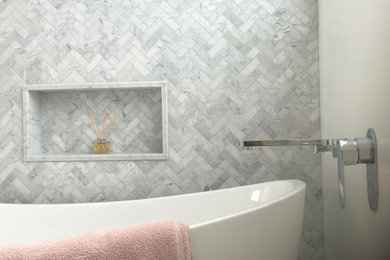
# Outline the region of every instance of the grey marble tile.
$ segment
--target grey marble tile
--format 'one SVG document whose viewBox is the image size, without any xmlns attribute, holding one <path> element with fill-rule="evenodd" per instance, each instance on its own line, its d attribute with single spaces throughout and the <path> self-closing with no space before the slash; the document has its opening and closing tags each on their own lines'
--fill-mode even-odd
<svg viewBox="0 0 390 260">
<path fill-rule="evenodd" d="M 1 202 L 38 203 L 103 201 L 145 198 L 202 191 L 206 185 L 212 189 L 217 189 L 279 179 L 300 179 L 308 183 L 303 235 L 299 259 L 323 259 L 323 238 L 320 158 L 304 149 L 292 148 L 258 149 L 244 152 L 237 149 L 237 141 L 246 138 L 319 138 L 318 28 L 316 0 L 172 1 L 43 1 L 0 1 L 0 138 L 0 198 Z M 167 80 L 173 84 L 168 93 L 169 127 L 169 160 L 158 162 L 145 161 L 133 162 L 23 162 L 22 131 L 22 85 L 28 84 L 146 81 Z"/>
</svg>

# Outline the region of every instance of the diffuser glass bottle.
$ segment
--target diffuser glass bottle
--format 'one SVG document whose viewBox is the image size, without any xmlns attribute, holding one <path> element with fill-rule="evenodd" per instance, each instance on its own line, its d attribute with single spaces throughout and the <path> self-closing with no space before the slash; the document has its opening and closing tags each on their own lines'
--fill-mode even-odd
<svg viewBox="0 0 390 260">
<path fill-rule="evenodd" d="M 106 140 L 104 139 L 106 138 L 96 138 L 96 139 L 93 143 L 92 148 L 92 152 L 98 154 L 105 154 L 110 152 L 111 150 L 111 142 Z"/>
</svg>

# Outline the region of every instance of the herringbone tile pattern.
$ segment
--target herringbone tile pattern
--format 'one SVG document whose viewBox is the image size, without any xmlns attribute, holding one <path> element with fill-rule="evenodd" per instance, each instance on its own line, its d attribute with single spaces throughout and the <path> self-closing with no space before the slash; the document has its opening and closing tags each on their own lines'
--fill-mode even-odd
<svg viewBox="0 0 390 260">
<path fill-rule="evenodd" d="M 215 189 L 279 179 L 302 179 L 308 184 L 307 191 L 304 230 L 299 259 L 323 259 L 321 174 L 319 157 L 302 148 L 267 148 L 241 152 L 237 147 L 238 139 L 314 138 L 319 137 L 318 27 L 316 0 L 265 0 L 187 1 L 182 0 L 110 1 L 0 0 L 0 100 L 2 116 L 0 120 L 0 198 L 2 202 L 38 203 L 75 202 L 134 199 L 202 191 L 206 186 Z M 21 88 L 22 84 L 122 81 L 135 81 L 139 80 L 168 80 L 174 85 L 169 90 L 169 160 L 160 162 L 118 162 L 24 163 L 22 159 L 22 133 Z"/>
</svg>

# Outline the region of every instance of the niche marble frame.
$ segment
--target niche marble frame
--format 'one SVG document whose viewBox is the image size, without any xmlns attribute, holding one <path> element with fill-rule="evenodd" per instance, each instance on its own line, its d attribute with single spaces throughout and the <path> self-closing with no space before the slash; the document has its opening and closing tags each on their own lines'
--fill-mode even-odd
<svg viewBox="0 0 390 260">
<path fill-rule="evenodd" d="M 116 82 L 94 83 L 66 84 L 36 84 L 24 85 L 22 89 L 23 94 L 23 161 L 104 161 L 149 160 L 168 160 L 168 86 L 170 83 L 166 81 L 140 81 L 138 82 Z M 34 131 L 37 131 L 36 127 L 32 127 L 32 122 L 31 117 L 37 110 L 35 106 L 40 105 L 33 101 L 32 95 L 46 92 L 85 91 L 102 91 L 125 90 L 147 90 L 149 89 L 160 90 L 161 96 L 161 113 L 162 153 L 120 153 L 98 154 L 86 153 L 74 154 L 64 153 L 60 154 L 56 153 L 34 153 L 31 148 L 32 145 L 41 145 L 38 143 L 33 143 L 37 141 L 30 137 Z"/>
</svg>

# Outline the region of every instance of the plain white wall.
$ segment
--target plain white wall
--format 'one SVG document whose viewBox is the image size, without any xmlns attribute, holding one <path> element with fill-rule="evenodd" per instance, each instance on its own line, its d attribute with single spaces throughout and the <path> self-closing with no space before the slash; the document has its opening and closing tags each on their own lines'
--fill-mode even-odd
<svg viewBox="0 0 390 260">
<path fill-rule="evenodd" d="M 338 201 L 337 178 L 337 161 L 329 154 L 323 155 L 323 181 L 325 240 L 325 254 L 327 260 L 358 259 L 390 259 L 390 0 L 319 0 L 320 64 L 321 106 L 321 129 L 323 138 L 346 137 L 350 138 L 364 136 L 368 128 L 373 127 L 376 131 L 378 143 L 379 177 L 379 209 L 375 214 L 369 210 L 366 191 L 366 174 L 364 165 L 346 167 L 345 177 L 346 193 L 346 209 L 340 209 Z"/>
</svg>

